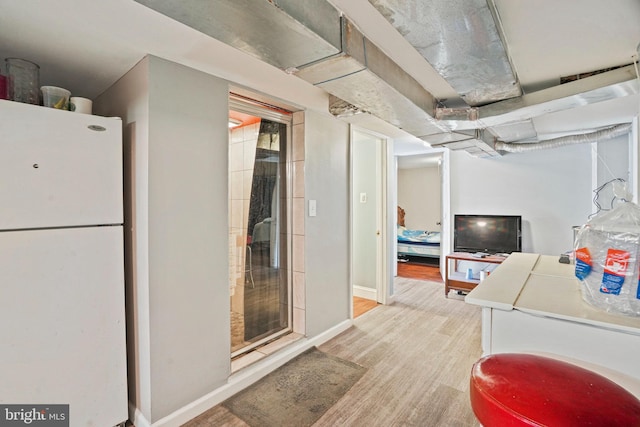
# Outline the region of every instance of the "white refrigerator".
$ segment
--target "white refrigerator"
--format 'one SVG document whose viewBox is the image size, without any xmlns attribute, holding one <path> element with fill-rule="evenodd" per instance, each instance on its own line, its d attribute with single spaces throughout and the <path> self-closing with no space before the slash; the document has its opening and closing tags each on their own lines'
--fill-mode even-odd
<svg viewBox="0 0 640 427">
<path fill-rule="evenodd" d="M 114 426 L 128 419 L 125 327 L 123 217 L 122 125 L 119 118 L 107 118 L 0 100 L 0 404 L 37 405 L 68 404 L 70 426 Z"/>
</svg>

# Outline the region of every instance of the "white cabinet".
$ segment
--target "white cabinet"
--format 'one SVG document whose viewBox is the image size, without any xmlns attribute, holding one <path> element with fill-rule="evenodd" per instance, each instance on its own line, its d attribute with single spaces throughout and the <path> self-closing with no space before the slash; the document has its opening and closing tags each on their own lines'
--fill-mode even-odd
<svg viewBox="0 0 640 427">
<path fill-rule="evenodd" d="M 557 257 L 532 254 L 512 254 L 494 273 L 466 296 L 465 301 L 482 307 L 482 342 L 484 354 L 513 352 L 534 353 L 548 353 L 605 367 L 640 380 L 640 366 L 637 362 L 637 356 L 640 352 L 640 318 L 607 313 L 586 303 L 582 298 L 579 281 L 575 278 L 572 265 L 560 264 Z"/>
</svg>

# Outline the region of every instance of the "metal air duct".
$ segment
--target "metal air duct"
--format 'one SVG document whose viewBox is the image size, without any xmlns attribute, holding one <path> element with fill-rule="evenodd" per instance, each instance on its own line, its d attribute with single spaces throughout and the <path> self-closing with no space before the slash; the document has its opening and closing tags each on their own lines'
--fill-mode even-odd
<svg viewBox="0 0 640 427">
<path fill-rule="evenodd" d="M 139 3 L 216 39 L 245 52 L 265 62 L 284 70 L 291 69 L 340 53 L 341 41 L 340 13 L 325 0 L 279 0 L 275 1 L 259 0 L 183 0 L 179 1 L 167 0 L 134 0 Z"/>
<path fill-rule="evenodd" d="M 490 9 L 486 0 L 368 0 L 404 37 L 459 94 L 468 105 L 477 106 L 518 96 L 522 93 L 501 38 L 500 27 L 495 23 L 500 21 L 495 8 Z"/>
<path fill-rule="evenodd" d="M 535 92 L 518 97 L 475 108 L 471 119 L 468 110 L 438 109 L 436 116 L 444 122 L 451 130 L 487 128 L 525 121 L 542 115 L 632 95 L 638 94 L 638 85 L 633 66 L 629 65 L 615 70 Z"/>
<path fill-rule="evenodd" d="M 360 32 L 350 21 L 342 17 L 342 46 L 340 54 L 301 67 L 294 73 L 299 77 L 323 89 L 350 104 L 349 109 L 356 107 L 416 136 L 438 134 L 449 130 L 445 125 L 434 119 L 436 99 L 412 77 L 403 70 Z"/>
<path fill-rule="evenodd" d="M 430 93 L 364 36 L 326 0 L 233 0 L 212 0 L 204 2 L 200 0 L 183 0 L 179 2 L 168 0 L 135 0 L 144 5 L 290 73 L 324 89 L 331 94 L 345 101 L 350 113 L 356 111 L 365 111 L 414 135 L 419 136 L 448 132 L 447 127 L 433 119 L 436 101 Z M 344 114 L 337 110 L 336 115 Z"/>
<path fill-rule="evenodd" d="M 377 117 L 431 144 L 464 150 L 474 155 L 499 155 L 492 145 L 495 138 L 506 142 L 537 138 L 532 119 L 549 113 L 639 93 L 632 67 L 625 67 L 530 94 L 522 95 L 500 38 L 497 12 L 483 0 L 369 0 L 461 95 L 468 105 L 446 105 L 446 100 L 438 100 L 367 38 L 347 19 L 326 0 L 183 0 L 179 2 L 168 0 L 135 0 L 140 3 L 326 90 L 330 95 L 330 112 L 338 117 L 365 112 Z"/>
</svg>

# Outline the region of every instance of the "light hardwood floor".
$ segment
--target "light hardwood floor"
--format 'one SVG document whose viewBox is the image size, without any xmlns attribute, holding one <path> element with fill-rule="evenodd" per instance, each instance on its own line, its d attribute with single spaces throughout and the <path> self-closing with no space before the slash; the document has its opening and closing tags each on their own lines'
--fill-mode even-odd
<svg viewBox="0 0 640 427">
<path fill-rule="evenodd" d="M 397 277 L 395 283 L 397 300 L 391 305 L 378 307 L 355 319 L 353 327 L 318 348 L 323 351 L 362 365 L 369 370 L 314 426 L 319 427 L 332 426 L 478 426 L 469 405 L 468 386 L 471 365 L 481 356 L 480 335 L 480 308 L 463 303 L 461 299 L 443 298 L 441 281 L 427 281 Z M 246 426 L 246 424 L 222 407 L 218 406 L 185 425 L 189 427 L 216 426 Z"/>
<path fill-rule="evenodd" d="M 378 303 L 375 301 L 364 298 L 353 296 L 353 317 L 356 318 L 369 311 L 377 307 Z"/>
<path fill-rule="evenodd" d="M 398 278 L 396 282 L 396 301 L 393 305 L 380 307 L 355 320 L 355 327 L 321 346 L 321 350 L 368 367 L 368 371 L 350 391 L 316 423 L 316 427 L 341 425 L 394 426 L 478 426 L 469 404 L 468 384 L 471 365 L 481 356 L 480 337 L 480 309 L 466 304 L 461 300 L 443 298 L 441 283 Z"/>
<path fill-rule="evenodd" d="M 397 275 L 400 277 L 442 282 L 442 278 L 439 267 L 436 265 L 432 265 L 409 262 L 397 262 Z"/>
<path fill-rule="evenodd" d="M 438 266 L 417 263 L 405 262 L 398 262 L 398 266 L 397 273 L 399 277 L 412 278 L 422 280 L 442 281 L 442 280 Z M 377 302 L 363 298 L 357 297 L 353 297 L 353 316 L 354 318 L 358 317 L 372 309 L 378 306 Z"/>
</svg>

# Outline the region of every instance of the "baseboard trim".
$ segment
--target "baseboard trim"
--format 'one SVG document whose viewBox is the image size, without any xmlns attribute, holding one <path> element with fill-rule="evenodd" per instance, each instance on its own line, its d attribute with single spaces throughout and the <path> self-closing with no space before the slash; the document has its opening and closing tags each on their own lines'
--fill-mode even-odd
<svg viewBox="0 0 640 427">
<path fill-rule="evenodd" d="M 377 290 L 372 288 L 365 287 L 357 285 L 353 285 L 353 296 L 363 298 L 370 300 L 377 301 Z"/>
<path fill-rule="evenodd" d="M 151 427 L 149 420 L 147 420 L 139 409 L 135 407 L 133 403 L 129 401 L 128 408 L 129 406 L 129 418 L 135 427 Z"/>
<path fill-rule="evenodd" d="M 135 423 L 135 427 L 178 427 L 208 410 L 249 386 L 305 351 L 311 348 L 322 344 L 350 328 L 353 324 L 353 320 L 346 320 L 318 335 L 310 338 L 304 338 L 296 341 L 279 351 L 230 376 L 227 383 L 213 391 L 152 424 L 147 421 L 136 408 L 134 412 L 134 416 L 141 419 L 142 423 Z"/>
</svg>

